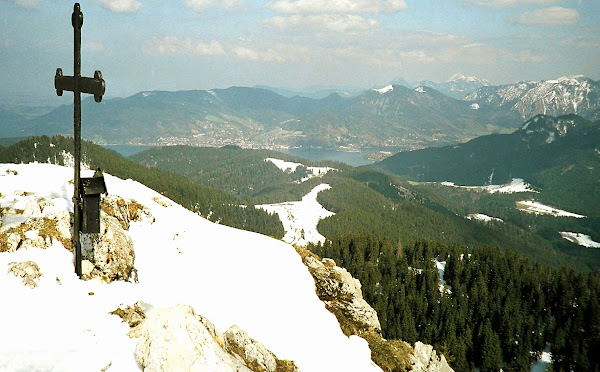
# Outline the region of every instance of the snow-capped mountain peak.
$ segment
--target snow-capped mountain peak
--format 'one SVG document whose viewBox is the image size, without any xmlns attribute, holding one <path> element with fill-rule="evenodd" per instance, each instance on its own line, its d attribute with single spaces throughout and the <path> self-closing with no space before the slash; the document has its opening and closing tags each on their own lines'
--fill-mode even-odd
<svg viewBox="0 0 600 372">
<path fill-rule="evenodd" d="M 491 84 L 488 80 L 480 78 L 469 76 L 459 73 L 455 73 L 451 78 L 446 81 L 449 83 L 455 82 L 459 82 L 476 83 L 481 84 L 481 86 L 488 86 Z"/>
</svg>

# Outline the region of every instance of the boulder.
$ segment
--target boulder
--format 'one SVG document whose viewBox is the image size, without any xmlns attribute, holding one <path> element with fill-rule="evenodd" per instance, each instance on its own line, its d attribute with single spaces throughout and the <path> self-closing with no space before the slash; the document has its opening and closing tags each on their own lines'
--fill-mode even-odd
<svg viewBox="0 0 600 372">
<path fill-rule="evenodd" d="M 9 263 L 9 272 L 18 277 L 23 278 L 23 284 L 31 288 L 36 288 L 37 284 L 34 280 L 40 278 L 42 274 L 39 267 L 35 262 L 31 261 L 23 261 L 21 262 L 13 262 Z"/>
<path fill-rule="evenodd" d="M 415 372 L 453 372 L 453 369 L 448 364 L 443 354 L 438 356 L 432 345 L 428 345 L 417 341 L 414 348 L 414 352 L 411 358 L 412 366 L 410 371 Z"/>
<path fill-rule="evenodd" d="M 123 228 L 121 223 L 114 217 L 101 212 L 101 230 L 100 234 L 81 234 L 82 258 L 92 263 L 94 267 L 90 274 L 82 276 L 85 279 L 97 278 L 107 282 L 118 280 L 128 281 L 135 273 L 134 264 L 135 258 L 135 254 L 132 240 Z"/>
<path fill-rule="evenodd" d="M 136 359 L 144 371 L 182 371 L 249 372 L 252 371 L 240 361 L 225 351 L 222 346 L 223 342 L 205 326 L 206 319 L 201 320 L 190 306 L 184 305 L 180 305 L 171 308 L 155 309 L 149 312 L 141 326 L 140 336 L 135 353 Z M 210 327 L 214 330 L 214 326 Z"/>
<path fill-rule="evenodd" d="M 224 335 L 225 343 L 227 350 L 239 356 L 251 370 L 259 372 L 275 372 L 277 368 L 277 359 L 274 354 L 269 351 L 263 344 L 250 338 L 246 332 L 234 325 L 227 330 Z"/>
<path fill-rule="evenodd" d="M 141 221 L 144 219 L 150 219 L 152 216 L 148 208 L 134 200 L 126 200 L 121 197 L 114 195 L 110 195 L 103 198 L 101 202 L 101 209 L 108 215 L 116 218 L 121 225 L 123 229 L 128 230 L 130 226 L 130 222 Z"/>
</svg>

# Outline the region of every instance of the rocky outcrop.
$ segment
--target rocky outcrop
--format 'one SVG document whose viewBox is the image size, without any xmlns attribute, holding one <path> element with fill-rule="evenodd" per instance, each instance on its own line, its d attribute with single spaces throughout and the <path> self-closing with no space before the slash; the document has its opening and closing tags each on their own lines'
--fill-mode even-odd
<svg viewBox="0 0 600 372">
<path fill-rule="evenodd" d="M 374 331 L 381 334 L 381 326 L 375 310 L 363 299 L 360 281 L 356 279 L 345 269 L 337 266 L 333 260 L 326 258 L 321 260 L 315 255 L 306 250 L 302 249 L 299 251 L 305 264 L 315 281 L 317 295 L 324 302 L 326 306 L 339 320 L 343 330 L 347 334 L 358 334 L 363 331 Z"/>
<path fill-rule="evenodd" d="M 443 355 L 438 356 L 432 346 L 417 342 L 414 349 L 404 341 L 398 340 L 384 340 L 381 335 L 381 328 L 376 311 L 363 299 L 360 281 L 352 277 L 346 269 L 337 266 L 334 260 L 327 258 L 322 259 L 306 249 L 297 247 L 296 249 L 315 281 L 317 295 L 325 304 L 328 310 L 334 314 L 338 320 L 342 331 L 347 335 L 358 335 L 367 341 L 371 350 L 371 357 L 374 362 L 385 371 L 440 372 L 448 372 L 452 371 Z"/>
<path fill-rule="evenodd" d="M 133 308 L 118 309 L 110 313 L 120 316 L 137 330 L 129 333 L 130 337 L 140 337 L 135 352 L 137 361 L 145 371 L 178 371 L 269 372 L 294 372 L 298 370 L 292 362 L 280 361 L 259 342 L 252 339 L 242 330 L 233 325 L 225 334 L 221 334 L 209 320 L 195 313 L 191 306 L 179 305 L 175 307 L 149 310 L 144 319 L 140 314 L 141 307 L 136 304 Z"/>
<path fill-rule="evenodd" d="M 0 219 L 2 215 L 16 218 L 21 221 L 0 227 L 0 252 L 12 252 L 22 248 L 34 248 L 45 249 L 58 241 L 69 250 L 71 246 L 70 217 L 68 212 L 53 212 L 42 216 L 26 215 L 20 211 L 12 208 L 6 208 L 1 212 Z M 29 209 L 35 209 L 32 205 L 39 205 L 32 201 L 27 204 Z"/>
<path fill-rule="evenodd" d="M 121 197 L 113 195 L 109 195 L 101 199 L 101 207 L 102 211 L 118 220 L 124 230 L 128 230 L 131 222 L 135 222 L 153 218 L 148 208 L 134 200 L 127 200 Z"/>
<path fill-rule="evenodd" d="M 111 282 L 115 280 L 121 280 L 128 281 L 135 273 L 134 268 L 135 254 L 132 240 L 117 219 L 104 213 L 101 213 L 101 230 L 100 234 L 81 234 L 82 258 L 92 264 L 82 264 L 82 279 L 88 279 L 95 278 L 100 279 L 106 282 Z"/>
<path fill-rule="evenodd" d="M 224 335 L 225 347 L 227 351 L 238 356 L 252 371 L 261 372 L 288 372 L 299 371 L 293 362 L 285 361 L 280 360 L 261 343 L 249 337 L 247 333 L 238 327 L 234 325 L 227 330 Z"/>
<path fill-rule="evenodd" d="M 23 284 L 31 288 L 36 288 L 37 284 L 35 280 L 42 276 L 39 266 L 35 262 L 29 261 L 24 261 L 22 262 L 13 262 L 9 263 L 9 272 L 18 277 L 23 278 Z"/>
<path fill-rule="evenodd" d="M 127 200 L 118 196 L 110 195 L 102 199 L 101 203 L 100 224 L 101 230 L 99 234 L 81 234 L 82 256 L 84 260 L 82 264 L 82 278 L 88 280 L 94 278 L 107 282 L 118 280 L 127 281 L 131 279 L 137 282 L 137 273 L 134 267 L 135 255 L 133 244 L 127 232 L 132 222 L 153 218 L 147 207 L 140 204 L 133 200 Z"/>
<path fill-rule="evenodd" d="M 453 369 L 448 364 L 445 358 L 441 353 L 439 357 L 433 347 L 433 346 L 421 343 L 422 342 L 416 341 L 413 354 L 411 357 L 412 366 L 410 371 L 417 372 L 453 372 Z"/>
</svg>

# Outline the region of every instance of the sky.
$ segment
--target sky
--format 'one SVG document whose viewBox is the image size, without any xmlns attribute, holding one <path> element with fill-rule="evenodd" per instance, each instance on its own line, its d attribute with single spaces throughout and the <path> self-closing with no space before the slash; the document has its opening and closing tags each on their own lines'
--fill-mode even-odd
<svg viewBox="0 0 600 372">
<path fill-rule="evenodd" d="M 106 82 L 106 97 L 123 97 L 147 90 L 190 90 L 262 85 L 300 89 L 313 86 L 370 88 L 385 85 L 394 79 L 446 81 L 455 73 L 484 78 L 495 84 L 507 84 L 519 81 L 554 79 L 563 76 L 582 75 L 600 81 L 600 0 L 271 0 L 263 1 L 235 0 L 81 0 L 81 9 L 84 15 L 82 34 L 82 76 L 93 76 L 94 70 L 100 70 Z M 61 67 L 65 75 L 73 74 L 73 30 L 70 20 L 74 2 L 59 0 L 0 0 L 0 99 L 15 96 L 41 97 L 58 102 L 65 97 L 56 97 L 52 82 L 57 67 Z"/>
</svg>

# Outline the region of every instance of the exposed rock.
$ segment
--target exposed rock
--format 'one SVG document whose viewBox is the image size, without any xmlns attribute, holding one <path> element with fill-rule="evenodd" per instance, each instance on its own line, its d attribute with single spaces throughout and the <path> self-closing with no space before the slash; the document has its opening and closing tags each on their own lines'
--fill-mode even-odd
<svg viewBox="0 0 600 372">
<path fill-rule="evenodd" d="M 35 248 L 44 249 L 49 247 L 56 241 L 62 243 L 67 249 L 71 249 L 70 217 L 68 212 L 50 214 L 43 217 L 27 217 L 24 222 L 11 224 L 0 228 L 0 251 L 5 251 L 12 252 L 21 248 Z"/>
<path fill-rule="evenodd" d="M 416 341 L 414 349 L 414 354 L 411 358 L 412 366 L 410 371 L 417 372 L 453 372 L 453 369 L 448 364 L 444 356 L 440 354 L 439 357 L 431 345 L 424 344 L 418 341 Z"/>
<path fill-rule="evenodd" d="M 302 250 L 301 255 L 304 263 L 308 268 L 315 281 L 317 295 L 326 305 L 329 310 L 337 316 L 346 334 L 352 334 L 370 330 L 381 333 L 381 326 L 375 310 L 363 299 L 360 281 L 352 277 L 350 273 L 345 269 L 337 266 L 333 260 L 327 258 L 320 260 L 316 255 L 310 254 L 307 250 Z M 339 319 L 341 315 L 346 319 Z"/>
<path fill-rule="evenodd" d="M 259 372 L 275 372 L 277 367 L 277 359 L 274 354 L 269 351 L 262 343 L 256 341 L 249 337 L 247 333 L 234 325 L 224 333 L 226 349 L 240 356 L 245 363 L 251 370 Z"/>
<path fill-rule="evenodd" d="M 9 272 L 18 277 L 23 278 L 23 284 L 31 288 L 36 288 L 38 284 L 34 281 L 43 275 L 41 272 L 38 265 L 32 261 L 24 261 L 22 262 L 13 262 L 9 263 Z"/>
<path fill-rule="evenodd" d="M 300 372 L 293 362 L 279 359 L 259 342 L 252 339 L 237 326 L 233 326 L 224 334 L 220 333 L 211 321 L 200 315 L 196 314 L 190 306 L 180 305 L 171 308 L 153 309 L 144 311 L 143 304 L 136 303 L 133 308 L 129 306 L 115 310 L 111 314 L 118 315 L 132 327 L 129 333 L 129 337 L 140 337 L 135 352 L 137 362 L 147 371 L 182 371 L 273 372 Z"/>
<path fill-rule="evenodd" d="M 110 195 L 103 198 L 101 202 L 101 209 L 108 215 L 116 218 L 122 226 L 123 229 L 128 230 L 131 222 L 134 221 L 140 221 L 144 219 L 152 218 L 151 214 L 148 208 L 139 203 L 134 200 L 126 200 L 118 196 Z"/>
<path fill-rule="evenodd" d="M 107 282 L 111 282 L 115 280 L 121 280 L 128 281 L 134 272 L 135 253 L 132 241 L 117 219 L 104 213 L 101 213 L 101 230 L 100 234 L 81 234 L 82 258 L 89 261 L 95 266 L 89 275 L 82 276 L 84 279 L 97 278 Z"/>
<path fill-rule="evenodd" d="M 171 207 L 172 205 L 170 201 L 168 199 L 160 197 L 153 197 L 152 200 L 158 204 L 164 207 Z"/>
<path fill-rule="evenodd" d="M 119 308 L 109 313 L 111 314 L 119 316 L 123 321 L 128 323 L 130 327 L 130 331 L 128 332 L 128 336 L 132 338 L 136 338 L 141 336 L 142 334 L 140 325 L 143 323 L 146 317 L 144 311 L 140 305 L 137 303 L 133 305 L 135 307 L 127 306 L 124 308 Z"/>
<path fill-rule="evenodd" d="M 27 203 L 25 208 L 23 212 L 23 215 L 39 215 L 41 214 L 41 210 L 37 200 L 32 199 L 28 202 Z"/>
<path fill-rule="evenodd" d="M 13 252 L 17 250 L 22 240 L 21 234 L 19 233 L 14 232 L 7 234 L 6 239 L 5 251 L 8 252 Z"/>
<path fill-rule="evenodd" d="M 235 371 L 246 372 L 251 372 L 242 362 L 225 351 L 215 336 L 204 324 L 207 320 L 201 321 L 190 306 L 184 305 L 179 305 L 172 308 L 156 309 L 149 312 L 146 319 L 141 326 L 141 335 L 137 345 L 135 353 L 138 363 L 147 371 L 198 371 L 231 372 Z"/>
</svg>

